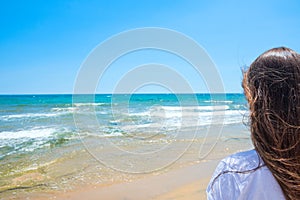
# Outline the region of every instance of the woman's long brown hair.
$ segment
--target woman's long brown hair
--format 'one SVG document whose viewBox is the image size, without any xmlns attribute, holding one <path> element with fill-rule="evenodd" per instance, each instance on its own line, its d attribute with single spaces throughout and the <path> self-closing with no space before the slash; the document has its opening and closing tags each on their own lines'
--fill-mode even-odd
<svg viewBox="0 0 300 200">
<path fill-rule="evenodd" d="M 281 187 L 286 199 L 300 199 L 300 55 L 289 48 L 281 47 L 269 50 L 258 57 L 244 74 L 243 85 L 244 91 L 249 104 L 250 112 L 251 135 L 254 146 L 257 151 L 278 182 Z"/>
</svg>

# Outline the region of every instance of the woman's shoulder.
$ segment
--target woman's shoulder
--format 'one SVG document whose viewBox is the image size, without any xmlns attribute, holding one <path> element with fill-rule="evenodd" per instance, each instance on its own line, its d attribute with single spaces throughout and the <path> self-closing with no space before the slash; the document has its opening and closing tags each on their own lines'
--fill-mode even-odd
<svg viewBox="0 0 300 200">
<path fill-rule="evenodd" d="M 219 164 L 216 169 L 207 189 L 208 199 L 284 199 L 282 192 L 280 187 L 267 167 L 265 166 L 263 161 L 255 150 L 250 150 L 231 155 L 223 159 Z"/>
<path fill-rule="evenodd" d="M 239 190 L 241 189 L 240 185 L 241 185 L 246 181 L 244 180 L 249 180 L 249 176 L 253 176 L 253 172 L 261 169 L 264 165 L 264 163 L 258 154 L 255 150 L 249 150 L 233 154 L 221 160 L 217 166 L 213 175 L 210 183 L 208 188 L 213 187 L 218 187 L 224 185 L 229 185 Z"/>
<path fill-rule="evenodd" d="M 223 159 L 218 166 L 217 169 L 222 170 L 241 171 L 246 171 L 251 170 L 258 167 L 259 166 L 263 166 L 264 164 L 263 160 L 260 157 L 254 149 L 252 150 L 250 150 L 233 154 Z"/>
</svg>

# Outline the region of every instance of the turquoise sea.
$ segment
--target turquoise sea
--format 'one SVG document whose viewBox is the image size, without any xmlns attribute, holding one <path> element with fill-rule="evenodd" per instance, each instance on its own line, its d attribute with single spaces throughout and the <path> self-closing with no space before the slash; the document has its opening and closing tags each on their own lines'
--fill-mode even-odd
<svg viewBox="0 0 300 200">
<path fill-rule="evenodd" d="M 177 95 L 171 94 L 150 94 L 120 95 L 100 94 L 93 97 L 95 102 L 90 102 L 90 95 L 82 95 L 76 98 L 76 102 L 74 103 L 71 95 L 0 95 L 0 159 L 15 154 L 33 153 L 38 149 L 53 147 L 58 144 L 62 145 L 78 137 L 78 135 L 84 136 L 90 134 L 96 134 L 106 137 L 124 137 L 129 132 L 132 126 L 141 127 L 141 131 L 146 131 L 147 126 L 156 123 L 160 126 L 161 132 L 173 130 L 179 127 L 182 116 L 181 114 L 185 109 L 189 114 L 190 120 L 194 123 L 199 120 L 199 126 L 206 126 L 211 123 L 212 111 L 225 110 L 225 115 L 224 124 L 228 124 L 241 123 L 242 113 L 247 109 L 244 94 L 209 95 L 211 94 L 181 94 Z M 86 130 L 78 130 L 73 118 L 74 113 L 88 116 L 87 121 L 90 113 L 95 113 L 99 122 L 94 129 Z"/>
<path fill-rule="evenodd" d="M 138 169 L 147 169 L 149 159 L 155 168 L 166 160 L 166 165 L 173 160 L 168 160 L 176 151 L 192 139 L 189 133 L 197 129 L 200 133 L 195 142 L 203 141 L 202 131 L 206 130 L 210 126 L 227 126 L 230 133 L 235 127 L 241 127 L 245 119 L 244 117 L 247 112 L 247 105 L 243 94 L 105 94 L 91 95 L 0 95 L 0 194 L 18 189 L 37 187 L 45 187 L 51 190 L 58 188 L 64 188 L 77 181 L 81 184 L 84 178 L 89 177 L 89 180 L 99 175 L 102 182 L 114 180 L 128 180 L 121 173 L 119 177 L 110 178 L 116 174 L 115 172 L 99 168 L 84 152 L 87 143 L 94 150 L 100 152 L 101 158 L 114 166 L 126 166 L 128 170 L 132 166 L 142 166 Z M 243 139 L 249 136 L 242 135 L 241 128 L 239 128 L 233 140 L 225 139 L 223 145 L 228 144 L 232 141 L 237 141 L 243 146 Z M 144 159 L 126 157 L 125 152 L 131 151 L 135 154 L 142 154 Z M 110 142 L 122 149 L 122 153 L 107 146 Z M 102 144 L 105 138 L 109 138 L 109 143 Z M 148 152 L 154 152 L 152 157 L 147 158 Z M 161 150 L 161 154 L 155 154 L 154 150 Z M 185 132 L 186 134 L 181 134 L 180 139 L 177 132 Z M 211 136 L 213 141 L 216 136 Z M 166 144 L 169 148 L 165 148 Z"/>
</svg>

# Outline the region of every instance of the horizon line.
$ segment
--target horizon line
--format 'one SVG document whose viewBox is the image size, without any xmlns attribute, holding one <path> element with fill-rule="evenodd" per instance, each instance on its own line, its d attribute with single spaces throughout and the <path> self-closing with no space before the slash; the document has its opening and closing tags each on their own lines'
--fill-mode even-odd
<svg viewBox="0 0 300 200">
<path fill-rule="evenodd" d="M 243 94 L 243 92 L 233 92 L 217 93 L 219 92 L 213 93 L 205 92 L 187 93 L 165 93 L 161 92 L 155 93 L 156 92 L 151 93 L 152 92 L 148 93 L 83 93 L 79 94 L 69 93 L 0 93 L 0 96 L 11 95 L 115 95 L 113 94 L 120 95 L 127 95 L 144 94 L 169 94 L 167 95 L 174 94 Z"/>
</svg>

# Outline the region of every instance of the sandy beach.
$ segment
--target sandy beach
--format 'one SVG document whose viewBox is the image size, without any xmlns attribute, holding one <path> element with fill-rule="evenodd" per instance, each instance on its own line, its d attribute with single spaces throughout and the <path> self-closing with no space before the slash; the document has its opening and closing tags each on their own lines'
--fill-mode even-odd
<svg viewBox="0 0 300 200">
<path fill-rule="evenodd" d="M 231 126 L 223 127 L 223 135 L 227 135 L 230 139 L 222 136 L 214 148 L 205 159 L 201 159 L 197 158 L 199 150 L 200 141 L 195 140 L 191 146 L 179 160 L 164 169 L 151 173 L 133 174 L 115 171 L 99 164 L 91 155 L 85 151 L 76 152 L 76 155 L 61 163 L 59 162 L 51 165 L 43 169 L 51 173 L 57 177 L 54 181 L 60 183 L 60 188 L 55 188 L 45 187 L 15 190 L 5 192 L 2 199 L 31 199 L 35 200 L 58 199 L 62 200 L 66 199 L 75 200 L 85 199 L 126 200 L 168 200 L 177 199 L 181 200 L 190 199 L 206 199 L 206 195 L 205 191 L 211 177 L 219 161 L 227 155 L 251 148 L 251 143 L 248 138 L 244 138 L 237 139 L 237 134 L 241 135 L 242 126 L 235 127 Z M 32 172 L 30 178 L 28 174 L 22 178 L 34 180 L 38 183 L 38 178 L 42 179 L 42 175 L 36 172 Z M 42 182 L 47 182 L 45 178 Z M 211 143 L 208 139 L 206 142 Z M 60 177 L 57 176 L 61 173 Z"/>
<path fill-rule="evenodd" d="M 227 155 L 233 153 L 251 148 L 251 143 L 248 137 L 241 136 L 241 131 L 248 132 L 240 125 L 236 127 L 232 126 L 224 127 L 222 135 L 213 150 L 211 150 L 206 158 L 199 159 L 199 146 L 203 140 L 195 139 L 189 149 L 185 152 L 183 156 L 171 165 L 163 169 L 149 173 L 144 173 L 136 174 L 120 172 L 103 165 L 96 160 L 85 150 L 73 145 L 71 149 L 78 149 L 64 158 L 59 159 L 55 162 L 48 165 L 29 171 L 24 174 L 12 179 L 15 183 L 14 189 L 9 189 L 2 193 L 0 199 L 31 199 L 35 200 L 60 199 L 81 200 L 79 199 L 131 200 L 152 199 L 157 200 L 184 199 L 206 199 L 206 195 L 205 191 L 211 177 L 219 161 Z M 217 138 L 206 139 L 206 144 L 209 144 Z M 32 186 L 22 188 L 17 186 L 28 184 Z M 159 159 L 163 162 L 164 156 Z M 207 148 L 212 145 L 202 147 Z M 170 157 L 173 152 L 169 152 Z M 185 142 L 177 142 L 180 144 Z"/>
<path fill-rule="evenodd" d="M 35 194 L 30 197 L 30 199 L 42 200 L 47 199 L 70 199 L 74 200 L 87 199 L 96 200 L 96 199 L 119 200 L 117 199 L 135 200 L 144 199 L 163 200 L 180 199 L 178 200 L 193 199 L 206 199 L 205 190 L 215 167 L 218 161 L 208 161 L 195 164 L 171 171 L 167 173 L 158 175 L 156 176 L 150 175 L 144 178 L 136 180 L 132 182 L 122 183 L 102 187 L 97 185 L 80 188 L 76 190 L 62 193 L 53 193 Z"/>
</svg>

